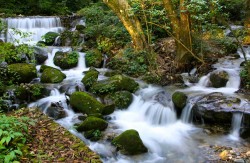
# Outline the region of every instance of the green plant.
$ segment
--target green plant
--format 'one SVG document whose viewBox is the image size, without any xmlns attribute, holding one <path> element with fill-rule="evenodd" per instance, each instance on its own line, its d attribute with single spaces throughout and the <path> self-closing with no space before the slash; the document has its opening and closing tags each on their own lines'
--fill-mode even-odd
<svg viewBox="0 0 250 163">
<path fill-rule="evenodd" d="M 11 162 L 18 162 L 19 158 L 23 155 L 23 152 L 22 152 L 25 148 L 25 144 L 27 139 L 28 133 L 28 125 L 34 125 L 34 121 L 32 121 L 28 118 L 27 117 L 23 117 L 19 118 L 11 116 L 7 116 L 2 114 L 0 116 L 0 162 L 8 163 Z"/>
<path fill-rule="evenodd" d="M 240 75 L 242 83 L 243 84 L 241 84 L 243 88 L 250 89 L 250 62 L 248 61 L 247 61 L 244 66 L 244 68 L 240 71 Z"/>
</svg>

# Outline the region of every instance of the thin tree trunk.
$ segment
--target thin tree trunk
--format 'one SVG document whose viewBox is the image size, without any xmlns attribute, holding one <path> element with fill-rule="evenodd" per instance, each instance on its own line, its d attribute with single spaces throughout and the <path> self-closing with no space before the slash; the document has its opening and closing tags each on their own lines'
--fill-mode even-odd
<svg viewBox="0 0 250 163">
<path fill-rule="evenodd" d="M 103 0 L 104 3 L 108 5 L 119 18 L 129 33 L 132 39 L 134 47 L 137 50 L 144 50 L 148 46 L 146 42 L 145 36 L 140 22 L 137 17 L 134 16 L 131 12 L 131 7 L 128 3 L 127 0 Z"/>
</svg>

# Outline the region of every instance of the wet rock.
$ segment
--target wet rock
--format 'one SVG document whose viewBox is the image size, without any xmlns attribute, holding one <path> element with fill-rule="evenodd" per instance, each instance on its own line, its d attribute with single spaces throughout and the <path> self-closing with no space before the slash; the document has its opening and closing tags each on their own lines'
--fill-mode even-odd
<svg viewBox="0 0 250 163">
<path fill-rule="evenodd" d="M 206 95 L 199 98 L 195 104 L 192 109 L 193 110 L 194 120 L 202 121 L 202 119 L 207 123 L 214 123 L 227 124 L 231 124 L 232 114 L 234 112 L 244 112 L 245 110 L 240 107 L 240 102 L 242 101 L 238 98 L 234 97 L 226 96 L 221 93 L 213 93 Z"/>
<path fill-rule="evenodd" d="M 50 107 L 49 106 L 46 112 L 47 115 L 52 118 L 56 120 L 59 119 L 63 118 L 67 116 L 66 113 L 63 108 L 60 104 L 61 103 L 52 103 Z"/>
<path fill-rule="evenodd" d="M 234 162 L 235 163 L 245 163 L 244 159 L 240 159 L 239 157 L 239 159 L 235 159 Z"/>
<path fill-rule="evenodd" d="M 115 107 L 116 107 L 121 109 L 126 108 L 131 104 L 133 99 L 133 95 L 128 91 L 120 91 L 110 94 L 104 98 L 104 103 L 113 105 L 114 103 Z"/>
<path fill-rule="evenodd" d="M 103 109 L 102 114 L 104 115 L 108 115 L 113 113 L 115 109 L 115 105 L 113 104 L 109 105 L 106 105 Z"/>
<path fill-rule="evenodd" d="M 178 117 L 179 116 L 180 116 L 182 111 L 186 105 L 187 101 L 187 95 L 182 92 L 176 91 L 178 92 L 175 92 L 172 96 L 172 100 L 176 109 Z"/>
<path fill-rule="evenodd" d="M 41 77 L 41 82 L 44 83 L 59 83 L 63 81 L 66 77 L 66 75 L 59 70 L 55 68 L 49 67 L 48 67 L 44 69 L 42 74 Z"/>
<path fill-rule="evenodd" d="M 128 77 L 121 75 L 115 75 L 106 80 L 99 81 L 93 84 L 93 85 L 90 90 L 92 92 L 95 94 L 100 95 L 105 95 L 110 93 L 124 90 L 128 91 L 132 93 L 134 92 L 139 88 L 139 84 L 132 79 Z"/>
<path fill-rule="evenodd" d="M 62 85 L 59 89 L 59 90 L 61 93 L 65 93 L 65 95 L 70 96 L 75 92 L 78 91 L 85 91 L 85 89 L 82 83 L 78 82 L 74 83 L 71 83 Z"/>
<path fill-rule="evenodd" d="M 78 63 L 79 53 L 75 51 L 70 52 L 66 52 L 58 51 L 57 53 L 56 51 L 55 57 L 53 59 L 55 65 L 60 67 L 62 69 L 69 69 L 77 66 Z"/>
<path fill-rule="evenodd" d="M 229 79 L 229 76 L 227 72 L 225 71 L 214 71 L 216 72 L 212 72 L 210 75 L 210 78 L 211 86 L 215 88 L 225 87 Z"/>
<path fill-rule="evenodd" d="M 19 83 L 28 83 L 32 81 L 32 79 L 36 78 L 37 76 L 37 71 L 35 66 L 31 64 L 25 63 L 15 63 L 17 64 L 12 64 L 8 66 L 9 73 L 10 72 L 12 72 L 8 75 L 10 75 Z"/>
<path fill-rule="evenodd" d="M 58 33 L 54 32 L 47 32 L 44 36 L 45 40 L 45 44 L 48 46 L 49 46 L 53 45 L 56 39 L 59 35 Z"/>
<path fill-rule="evenodd" d="M 81 81 L 84 85 L 87 91 L 95 82 L 97 82 L 99 72 L 95 69 L 93 68 L 92 67 L 89 71 L 85 72 L 85 75 Z"/>
<path fill-rule="evenodd" d="M 74 92 L 70 97 L 70 103 L 74 110 L 80 112 L 84 114 L 91 114 L 98 113 L 102 113 L 104 106 L 103 104 L 98 101 L 93 97 L 87 93 L 85 92 Z"/>
<path fill-rule="evenodd" d="M 1 62 L 0 64 L 0 68 L 7 68 L 8 64 L 7 62 Z"/>
<path fill-rule="evenodd" d="M 37 64 L 43 64 L 48 58 L 48 52 L 42 48 L 38 47 L 34 47 L 34 50 L 35 58 L 37 62 Z"/>
<path fill-rule="evenodd" d="M 98 50 L 97 49 L 93 50 L 87 51 L 85 56 L 86 64 L 87 67 L 92 67 L 101 68 L 103 61 L 103 56 L 101 52 Z"/>
<path fill-rule="evenodd" d="M 139 154 L 146 153 L 148 150 L 143 143 L 140 137 L 138 132 L 135 130 L 131 129 L 124 132 L 118 136 L 113 139 L 112 144 L 117 147 L 117 149 L 121 151 L 122 154 L 129 155 L 135 155 Z"/>
<path fill-rule="evenodd" d="M 76 131 L 83 131 L 98 130 L 102 131 L 106 129 L 108 125 L 108 123 L 104 120 L 103 119 L 91 116 L 88 117 L 80 124 L 79 125 L 76 129 L 78 130 Z"/>
</svg>

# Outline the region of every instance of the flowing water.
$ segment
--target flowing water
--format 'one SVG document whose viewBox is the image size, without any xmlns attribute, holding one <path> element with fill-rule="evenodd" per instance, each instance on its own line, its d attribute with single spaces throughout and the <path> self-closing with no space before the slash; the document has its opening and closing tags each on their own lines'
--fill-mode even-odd
<svg viewBox="0 0 250 163">
<path fill-rule="evenodd" d="M 186 162 L 191 163 L 203 162 L 211 159 L 206 152 L 204 146 L 208 145 L 234 145 L 233 141 L 241 141 L 239 134 L 242 122 L 242 114 L 236 112 L 233 116 L 231 134 L 227 135 L 212 136 L 205 134 L 203 128 L 192 124 L 192 108 L 197 99 L 196 95 L 204 95 L 213 92 L 221 92 L 230 95 L 235 95 L 234 92 L 238 90 L 240 82 L 239 72 L 240 70 L 240 64 L 243 60 L 242 58 L 235 60 L 228 58 L 220 59 L 218 63 L 214 65 L 215 71 L 224 70 L 229 74 L 229 80 L 226 86 L 218 89 L 209 87 L 209 74 L 201 78 L 198 83 L 193 84 L 187 81 L 186 82 L 189 87 L 181 90 L 189 95 L 189 101 L 184 109 L 180 119 L 178 119 L 173 105 L 171 99 L 171 95 L 176 89 L 173 90 L 168 87 L 161 87 L 153 85 L 148 85 L 138 80 L 141 87 L 133 96 L 133 102 L 126 110 L 117 110 L 106 118 L 109 119 L 109 127 L 105 130 L 105 135 L 119 134 L 128 129 L 134 129 L 138 131 L 143 142 L 150 151 L 145 154 L 134 156 L 125 156 L 116 151 L 106 138 L 97 142 L 91 142 L 73 128 L 74 124 L 81 121 L 77 118 L 82 114 L 76 114 L 68 104 L 66 94 L 71 93 L 77 90 L 83 91 L 84 87 L 80 80 L 85 76 L 83 72 L 88 70 L 85 64 L 85 53 L 80 53 L 80 55 L 77 67 L 67 70 L 61 70 L 67 76 L 62 83 L 56 84 L 49 84 L 45 85 L 51 90 L 50 96 L 29 104 L 29 107 L 39 107 L 45 114 L 51 103 L 59 103 L 65 110 L 67 117 L 60 119 L 56 121 L 88 144 L 90 148 L 100 154 L 104 162 L 119 162 L 123 163 L 132 162 L 155 163 L 169 163 L 178 162 L 182 163 Z M 19 25 L 21 29 L 28 29 L 35 30 L 35 28 L 43 29 L 48 28 L 48 30 L 54 29 L 59 31 L 63 30 L 57 18 L 45 18 L 46 22 L 46 28 L 42 22 L 43 18 L 29 18 L 29 23 L 23 26 Z M 71 48 L 63 47 L 51 47 L 47 49 L 48 53 L 48 58 L 45 62 L 46 65 L 61 69 L 53 64 L 53 57 L 57 51 L 71 51 Z M 103 68 L 98 70 L 100 73 L 98 80 L 107 79 L 102 75 L 107 69 Z M 17 19 L 5 20 L 10 22 L 13 21 L 17 25 L 19 21 L 23 23 L 25 19 L 21 21 Z M 41 40 L 40 36 L 35 36 L 34 41 Z M 250 57 L 250 49 L 246 48 L 248 57 Z M 196 70 L 194 69 L 189 75 L 194 75 Z M 41 68 L 38 64 L 37 69 Z M 33 22 L 34 26 L 29 24 Z M 238 54 L 242 55 L 240 50 Z"/>
<path fill-rule="evenodd" d="M 36 44 L 38 41 L 42 40 L 42 36 L 46 34 L 48 32 L 54 32 L 61 33 L 64 29 L 61 24 L 60 18 L 58 17 L 41 17 L 38 16 L 34 17 L 29 17 L 21 18 L 23 17 L 17 18 L 7 18 L 2 20 L 7 24 L 8 30 L 6 34 L 2 35 L 2 39 L 6 42 L 12 42 L 17 43 L 17 41 L 20 43 Z M 24 38 L 17 33 L 16 29 L 20 30 L 21 32 L 30 33 L 30 36 Z"/>
</svg>

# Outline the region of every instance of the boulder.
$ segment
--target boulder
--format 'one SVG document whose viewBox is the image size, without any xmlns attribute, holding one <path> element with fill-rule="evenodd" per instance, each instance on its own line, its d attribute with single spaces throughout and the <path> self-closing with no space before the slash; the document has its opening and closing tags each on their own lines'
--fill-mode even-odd
<svg viewBox="0 0 250 163">
<path fill-rule="evenodd" d="M 100 130 L 93 130 L 95 129 L 84 132 L 84 136 L 86 139 L 90 139 L 92 141 L 97 141 L 101 139 L 102 138 L 102 134 Z"/>
<path fill-rule="evenodd" d="M 139 84 L 132 79 L 128 77 L 121 75 L 115 75 L 106 80 L 99 81 L 95 83 L 94 83 L 90 90 L 92 92 L 98 95 L 103 95 L 108 94 L 114 92 L 125 90 L 130 92 L 132 93 L 136 91 L 139 87 Z"/>
<path fill-rule="evenodd" d="M 66 75 L 59 70 L 55 68 L 49 67 L 45 67 L 45 68 L 42 73 L 41 78 L 41 82 L 44 83 L 59 83 L 63 81 L 66 77 Z M 40 70 L 41 72 L 41 69 Z"/>
<path fill-rule="evenodd" d="M 49 46 L 53 45 L 56 39 L 59 35 L 58 33 L 54 32 L 47 32 L 44 36 L 45 40 L 45 44 L 48 46 Z"/>
<path fill-rule="evenodd" d="M 225 87 L 229 79 L 229 76 L 227 72 L 225 71 L 214 71 L 216 72 L 212 72 L 210 75 L 210 78 L 211 86 L 215 88 Z"/>
<path fill-rule="evenodd" d="M 115 105 L 113 104 L 109 105 L 106 105 L 103 109 L 102 113 L 103 115 L 107 115 L 112 114 L 115 110 Z"/>
<path fill-rule="evenodd" d="M 56 120 L 59 119 L 66 117 L 66 113 L 63 108 L 60 104 L 61 103 L 52 103 L 50 107 L 47 108 L 46 113 L 48 116 Z"/>
<path fill-rule="evenodd" d="M 12 76 L 13 77 L 15 78 L 15 82 L 16 81 L 19 83 L 28 83 L 32 81 L 32 79 L 36 78 L 37 76 L 37 71 L 35 66 L 31 64 L 25 63 L 15 63 L 17 64 L 12 64 L 8 66 L 8 70 Z"/>
<path fill-rule="evenodd" d="M 82 83 L 78 82 L 74 83 L 69 83 L 62 85 L 59 89 L 59 91 L 63 93 L 65 92 L 65 95 L 70 96 L 75 92 L 78 91 L 85 91 L 84 86 Z"/>
<path fill-rule="evenodd" d="M 99 72 L 95 69 L 90 69 L 89 71 L 85 72 L 85 75 L 81 81 L 84 85 L 87 90 L 96 82 L 97 82 Z"/>
<path fill-rule="evenodd" d="M 85 56 L 86 64 L 87 67 L 92 67 L 101 68 L 103 62 L 103 58 L 102 53 L 98 50 L 97 49 L 93 50 L 87 51 Z"/>
<path fill-rule="evenodd" d="M 98 113 L 102 113 L 102 111 L 104 107 L 104 105 L 98 101 L 93 97 L 87 93 L 85 92 L 74 92 L 70 97 L 70 103 L 74 110 L 80 112 L 84 114 L 91 114 Z"/>
<path fill-rule="evenodd" d="M 56 51 L 55 57 L 53 59 L 55 65 L 60 67 L 62 69 L 69 69 L 77 66 L 78 63 L 79 53 L 75 51 L 70 52 L 66 52 L 58 51 L 57 53 Z"/>
<path fill-rule="evenodd" d="M 91 116 L 87 117 L 78 127 L 77 125 L 77 129 L 76 127 L 77 131 L 81 132 L 82 131 L 99 130 L 102 131 L 106 129 L 108 125 L 108 123 L 104 120 L 103 119 Z"/>
<path fill-rule="evenodd" d="M 117 92 L 116 92 L 107 96 L 104 98 L 104 102 L 107 104 L 113 104 L 118 108 L 126 108 L 132 103 L 133 99 L 133 95 L 128 91 L 119 91 Z"/>
<path fill-rule="evenodd" d="M 43 64 L 48 58 L 48 52 L 42 48 L 38 47 L 34 47 L 34 51 L 35 57 L 37 64 Z"/>
<path fill-rule="evenodd" d="M 192 109 L 194 117 L 194 120 L 199 121 L 205 121 L 205 123 L 227 124 L 231 124 L 232 116 L 233 112 L 245 112 L 244 108 L 240 106 L 241 100 L 238 98 L 234 97 L 226 96 L 221 93 L 210 93 L 210 94 L 200 97 L 194 105 Z"/>
<path fill-rule="evenodd" d="M 182 111 L 186 105 L 187 101 L 187 97 L 188 99 L 187 95 L 182 92 L 176 91 L 178 92 L 174 92 L 174 94 L 172 96 L 172 100 L 177 112 L 177 115 L 180 116 L 182 112 Z"/>
<path fill-rule="evenodd" d="M 113 139 L 112 144 L 117 147 L 117 149 L 121 151 L 122 154 L 129 155 L 135 155 L 139 154 L 146 153 L 148 150 L 143 143 L 140 137 L 138 132 L 135 130 L 131 129 L 124 132 L 118 136 Z"/>
</svg>

